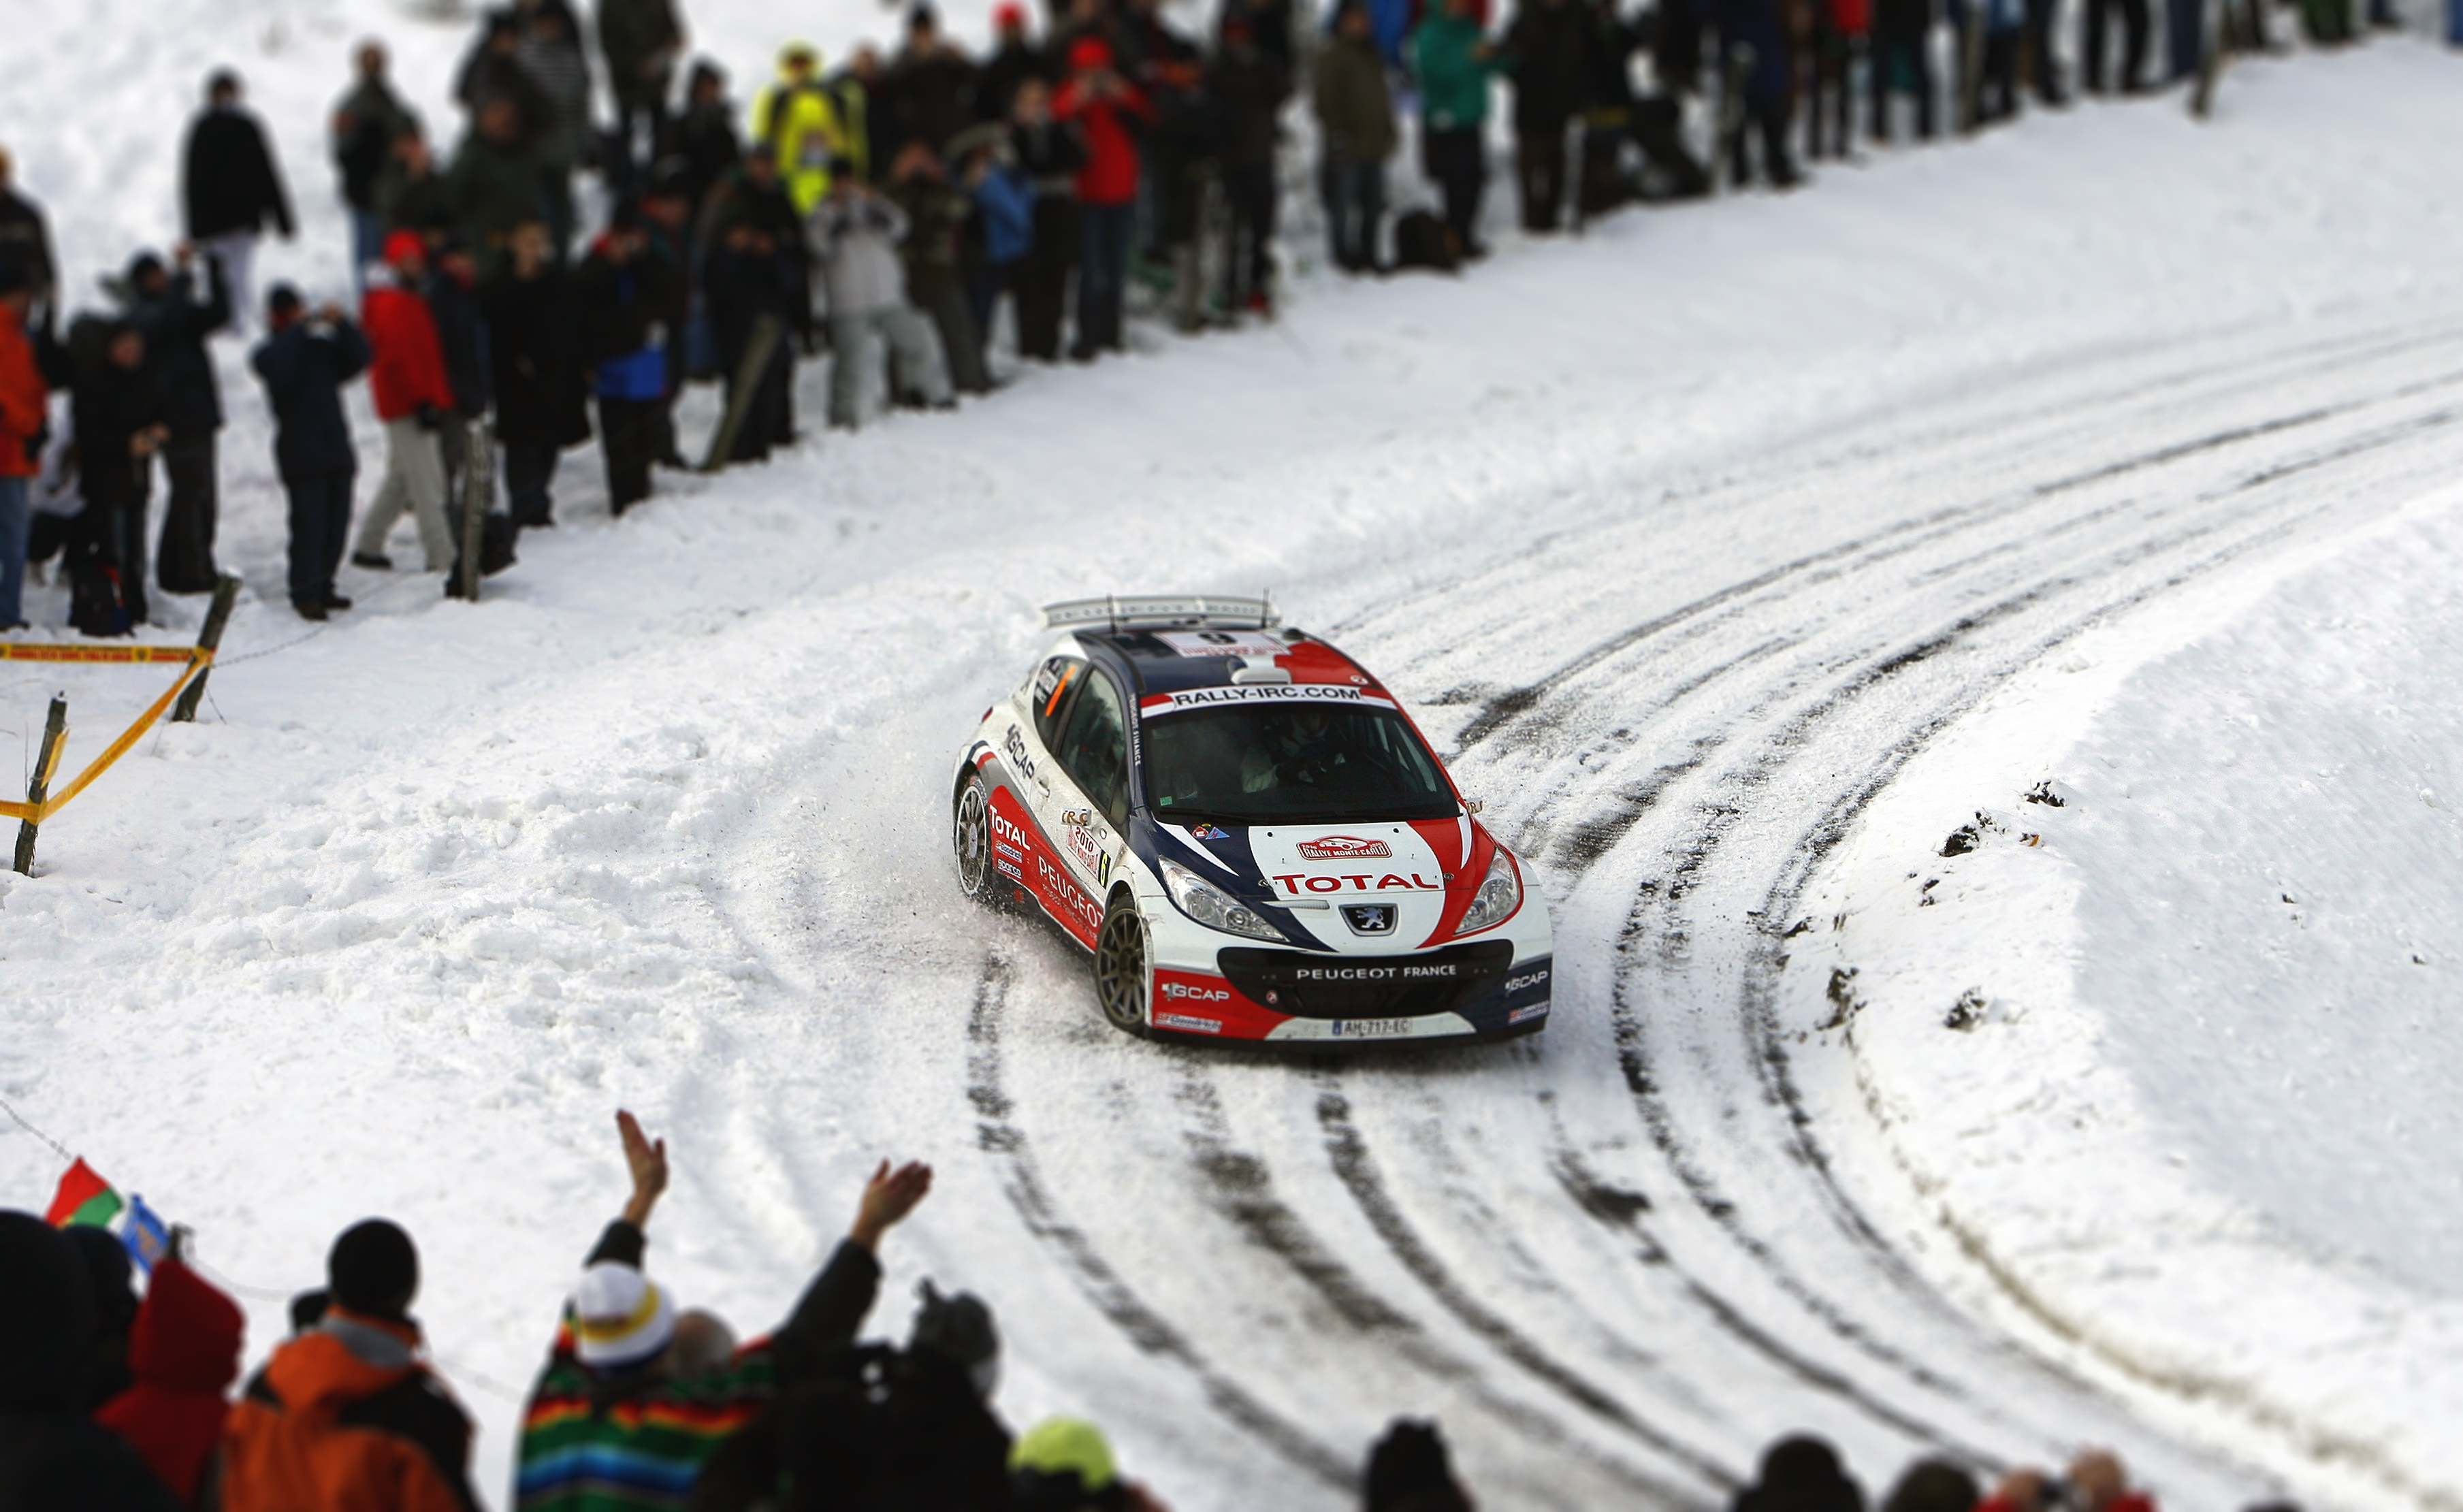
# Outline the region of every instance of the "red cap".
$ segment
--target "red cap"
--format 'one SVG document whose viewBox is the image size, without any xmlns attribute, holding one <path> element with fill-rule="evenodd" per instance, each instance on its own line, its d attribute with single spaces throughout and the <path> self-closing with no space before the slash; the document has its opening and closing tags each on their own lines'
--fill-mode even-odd
<svg viewBox="0 0 2463 1512">
<path fill-rule="evenodd" d="M 1113 61 L 1113 53 L 1107 42 L 1100 36 L 1087 35 L 1079 37 L 1071 47 L 1068 57 L 1069 65 L 1073 72 L 1086 72 L 1110 66 Z"/>
<path fill-rule="evenodd" d="M 1004 0 L 993 9 L 992 17 L 995 30 L 1000 32 L 1022 31 L 1026 24 L 1026 14 L 1023 7 L 1013 0 Z"/>
<path fill-rule="evenodd" d="M 410 257 L 425 258 L 425 244 L 417 232 L 407 230 L 397 230 L 388 236 L 383 245 L 383 259 L 389 265 L 398 266 Z"/>
</svg>

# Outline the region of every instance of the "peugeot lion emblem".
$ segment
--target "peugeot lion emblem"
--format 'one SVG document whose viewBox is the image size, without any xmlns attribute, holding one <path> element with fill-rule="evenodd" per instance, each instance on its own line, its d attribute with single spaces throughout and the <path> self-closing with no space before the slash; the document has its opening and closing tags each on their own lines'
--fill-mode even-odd
<svg viewBox="0 0 2463 1512">
<path fill-rule="evenodd" d="M 1390 905 L 1344 905 L 1340 910 L 1353 932 L 1362 935 L 1386 935 L 1394 931 L 1397 910 Z"/>
</svg>

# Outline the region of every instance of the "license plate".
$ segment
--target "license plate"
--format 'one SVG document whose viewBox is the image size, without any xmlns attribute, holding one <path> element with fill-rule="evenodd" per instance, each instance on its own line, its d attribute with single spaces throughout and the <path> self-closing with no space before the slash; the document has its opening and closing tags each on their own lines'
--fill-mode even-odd
<svg viewBox="0 0 2463 1512">
<path fill-rule="evenodd" d="M 1413 1020 L 1406 1019 L 1378 1019 L 1332 1020 L 1330 1028 L 1330 1037 L 1363 1039 L 1407 1037 L 1413 1033 Z"/>
</svg>

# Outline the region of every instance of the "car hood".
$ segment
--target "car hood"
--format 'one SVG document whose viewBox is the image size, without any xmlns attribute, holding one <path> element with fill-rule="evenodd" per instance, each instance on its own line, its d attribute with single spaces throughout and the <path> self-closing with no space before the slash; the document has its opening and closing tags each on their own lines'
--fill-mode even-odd
<svg viewBox="0 0 2463 1512">
<path fill-rule="evenodd" d="M 1266 910 L 1298 944 L 1348 953 L 1381 953 L 1446 944 L 1487 869 L 1494 844 L 1468 815 L 1443 821 L 1236 825 L 1209 822 L 1154 824 L 1159 856 L 1176 861 L 1244 902 L 1290 905 Z"/>
</svg>

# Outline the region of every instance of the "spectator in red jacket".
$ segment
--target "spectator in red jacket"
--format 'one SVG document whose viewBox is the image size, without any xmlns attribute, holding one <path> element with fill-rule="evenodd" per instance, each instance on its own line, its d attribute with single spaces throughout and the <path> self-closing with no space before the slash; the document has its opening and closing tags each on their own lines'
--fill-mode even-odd
<svg viewBox="0 0 2463 1512">
<path fill-rule="evenodd" d="M 2038 1470 L 2019 1470 L 2008 1476 L 1975 1512 L 2157 1512 L 2152 1496 L 2130 1488 L 2123 1462 L 2109 1451 L 2091 1449 L 2081 1452 L 2068 1467 L 2066 1481 Z"/>
<path fill-rule="evenodd" d="M 0 631 L 22 625 L 21 590 L 31 522 L 29 491 L 46 427 L 48 396 L 26 328 L 34 293 L 31 272 L 15 263 L 0 263 Z"/>
<path fill-rule="evenodd" d="M 427 571 L 447 571 L 454 558 L 445 509 L 445 476 L 439 433 L 455 403 L 434 321 L 419 290 L 426 270 L 425 244 L 415 231 L 398 230 L 386 240 L 384 276 L 373 279 L 363 300 L 362 326 L 372 351 L 370 384 L 376 412 L 385 428 L 387 450 L 385 473 L 353 541 L 352 562 L 365 569 L 387 570 L 393 565 L 385 551 L 388 534 L 406 507 L 415 515 Z"/>
<path fill-rule="evenodd" d="M 1116 69 L 1111 45 L 1099 35 L 1081 35 L 1069 49 L 1070 77 L 1054 99 L 1053 118 L 1080 129 L 1088 160 L 1077 178 L 1081 212 L 1077 339 L 1071 356 L 1088 362 L 1101 350 L 1123 350 L 1123 304 L 1127 259 L 1132 241 L 1141 162 L 1134 130 L 1153 123 L 1156 111 L 1146 97 Z"/>
<path fill-rule="evenodd" d="M 158 1262 L 130 1333 L 129 1365 L 135 1383 L 98 1409 L 96 1419 L 131 1441 L 154 1470 L 188 1505 L 196 1505 L 209 1474 L 229 1409 L 226 1393 L 239 1376 L 245 1319 L 236 1304 L 176 1259 Z"/>
</svg>

